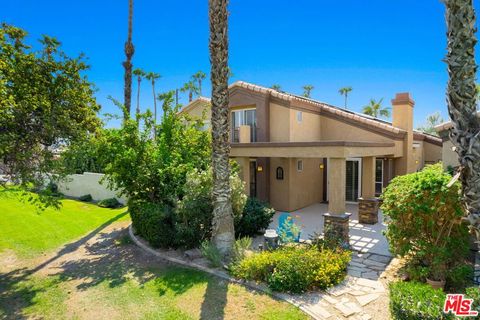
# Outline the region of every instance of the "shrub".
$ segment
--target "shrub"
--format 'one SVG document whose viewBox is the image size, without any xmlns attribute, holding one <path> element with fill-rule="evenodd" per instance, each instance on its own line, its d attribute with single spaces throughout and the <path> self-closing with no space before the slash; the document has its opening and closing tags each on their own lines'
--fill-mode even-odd
<svg viewBox="0 0 480 320">
<path fill-rule="evenodd" d="M 472 299 L 473 299 L 472 310 L 479 312 L 480 315 L 480 288 L 478 287 L 468 287 L 470 288 L 466 288 L 466 292 L 465 293 L 467 298 Z"/>
<path fill-rule="evenodd" d="M 122 206 L 122 204 L 115 198 L 107 198 L 109 199 L 105 199 L 98 202 L 98 206 L 105 208 L 118 208 Z"/>
<path fill-rule="evenodd" d="M 256 198 L 249 197 L 243 209 L 242 215 L 236 215 L 235 231 L 237 236 L 255 236 L 259 231 L 267 228 L 272 220 L 273 215 L 275 214 L 275 210 L 266 203 L 261 201 Z"/>
<path fill-rule="evenodd" d="M 326 289 L 339 283 L 344 279 L 347 266 L 350 260 L 350 251 L 339 251 L 335 252 L 327 249 L 320 251 L 313 247 L 287 246 L 274 251 L 265 251 L 253 254 L 231 267 L 231 273 L 235 276 L 239 278 L 266 282 L 271 289 L 277 291 L 285 291 L 295 293 L 300 293 L 308 290 L 319 289 Z"/>
<path fill-rule="evenodd" d="M 167 248 L 172 246 L 175 238 L 174 219 L 173 211 L 171 207 L 165 205 L 141 201 L 134 201 L 130 200 L 128 204 L 133 226 L 137 234 L 141 236 L 154 247 L 160 247 Z"/>
<path fill-rule="evenodd" d="M 455 319 L 451 314 L 447 315 L 443 313 L 443 307 L 446 295 L 439 289 L 434 289 L 425 284 L 414 282 L 398 282 L 390 284 L 390 311 L 393 320 L 414 320 L 421 319 L 428 320 Z"/>
<path fill-rule="evenodd" d="M 386 235 L 389 242 L 391 252 L 410 259 L 410 269 L 412 277 L 421 280 L 426 277 L 436 280 L 446 279 L 447 270 L 454 268 L 459 264 L 464 263 L 468 248 L 468 229 L 462 222 L 463 213 L 460 202 L 459 185 L 455 184 L 449 187 L 451 176 L 442 170 L 441 163 L 433 166 L 428 166 L 419 172 L 397 177 L 393 179 L 382 195 L 383 202 L 382 209 L 387 221 Z"/>
<path fill-rule="evenodd" d="M 200 249 L 203 256 L 210 262 L 211 266 L 216 267 L 220 267 L 222 264 L 222 256 L 220 252 L 216 246 L 211 242 L 209 241 L 203 241 L 201 244 Z"/>
<path fill-rule="evenodd" d="M 92 196 L 89 194 L 85 194 L 87 195 L 80 196 L 78 199 L 79 201 L 86 202 L 91 202 L 92 200 Z"/>
<path fill-rule="evenodd" d="M 251 247 L 252 243 L 252 238 L 248 237 L 244 237 L 236 240 L 233 247 L 233 262 L 239 262 L 243 260 L 246 256 L 248 249 Z"/>
</svg>

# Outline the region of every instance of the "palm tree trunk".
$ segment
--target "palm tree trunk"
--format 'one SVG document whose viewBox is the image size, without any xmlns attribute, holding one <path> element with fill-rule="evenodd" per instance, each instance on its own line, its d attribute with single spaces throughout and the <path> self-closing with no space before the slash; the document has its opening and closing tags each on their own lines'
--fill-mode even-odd
<svg viewBox="0 0 480 320">
<path fill-rule="evenodd" d="M 202 93 L 202 79 L 200 79 L 198 80 L 199 90 L 199 94 L 201 97 Z"/>
<path fill-rule="evenodd" d="M 138 88 L 137 89 L 137 99 L 136 114 L 137 124 L 139 121 L 140 107 L 139 103 L 140 97 L 140 92 L 141 78 L 142 77 L 138 76 L 137 81 Z"/>
<path fill-rule="evenodd" d="M 178 92 L 180 90 L 176 89 L 175 89 L 175 105 L 178 106 L 178 99 L 179 101 Z"/>
<path fill-rule="evenodd" d="M 212 228 L 213 239 L 214 243 L 226 260 L 229 258 L 234 241 L 234 233 L 233 214 L 231 200 L 231 192 L 229 178 L 230 174 L 229 155 L 230 151 L 229 136 L 229 116 L 228 77 L 228 15 L 227 6 L 228 0 L 209 0 L 209 11 L 210 33 L 209 46 L 210 52 L 211 72 L 212 92 L 211 103 L 212 114 L 211 118 L 212 124 L 212 157 L 213 179 L 213 195 L 214 203 Z"/>
<path fill-rule="evenodd" d="M 348 94 L 345 94 L 345 101 L 344 106 L 345 104 L 345 109 L 347 109 L 347 98 Z"/>
<path fill-rule="evenodd" d="M 447 101 L 449 113 L 452 120 L 453 126 L 450 137 L 458 152 L 461 173 L 460 178 L 462 185 L 463 198 L 469 222 L 478 239 L 480 239 L 480 125 L 477 117 L 476 90 L 475 77 L 477 68 L 474 53 L 474 47 L 477 41 L 475 34 L 475 15 L 472 0 L 444 0 L 446 7 L 447 37 L 448 41 L 447 46 L 448 50 L 446 60 L 448 67 L 449 79 L 447 89 Z"/>
<path fill-rule="evenodd" d="M 193 98 L 193 94 L 191 90 L 189 92 L 189 102 L 192 102 Z"/>
<path fill-rule="evenodd" d="M 157 108 L 155 92 L 155 81 L 156 80 L 152 79 L 152 89 L 154 105 L 154 136 L 156 139 L 156 130 L 157 112 Z"/>
<path fill-rule="evenodd" d="M 128 30 L 128 34 L 127 41 L 124 49 L 126 57 L 126 61 L 122 62 L 125 70 L 124 79 L 124 106 L 126 110 L 126 114 L 124 116 L 125 120 L 130 119 L 131 103 L 132 79 L 132 65 L 131 61 L 134 53 L 134 47 L 132 41 L 132 32 L 133 10 L 133 0 L 129 0 L 129 7 Z"/>
</svg>

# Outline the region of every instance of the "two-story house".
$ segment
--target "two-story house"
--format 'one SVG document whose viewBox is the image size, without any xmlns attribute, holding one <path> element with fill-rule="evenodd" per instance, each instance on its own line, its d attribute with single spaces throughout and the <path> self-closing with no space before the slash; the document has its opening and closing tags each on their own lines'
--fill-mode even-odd
<svg viewBox="0 0 480 320">
<path fill-rule="evenodd" d="M 345 202 L 356 202 L 360 197 L 369 199 L 379 195 L 393 177 L 419 170 L 426 164 L 433 163 L 441 160 L 442 142 L 440 138 L 415 131 L 413 127 L 413 115 L 414 101 L 408 93 L 399 93 L 392 101 L 392 123 L 307 98 L 244 82 L 236 82 L 229 87 L 229 104 L 231 112 L 231 156 L 240 164 L 242 178 L 246 184 L 246 192 L 250 195 L 269 202 L 276 210 L 291 211 L 305 207 L 317 202 L 329 202 L 328 211 L 333 214 L 345 213 Z M 182 111 L 194 116 L 206 115 L 208 127 L 211 113 L 209 99 L 202 97 L 190 103 Z"/>
</svg>

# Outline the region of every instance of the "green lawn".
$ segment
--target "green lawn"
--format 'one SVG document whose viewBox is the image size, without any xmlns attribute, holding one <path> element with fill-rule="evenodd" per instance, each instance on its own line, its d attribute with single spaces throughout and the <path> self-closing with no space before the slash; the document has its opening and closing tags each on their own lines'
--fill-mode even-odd
<svg viewBox="0 0 480 320">
<path fill-rule="evenodd" d="M 19 257 L 31 258 L 42 253 L 50 251 L 57 248 L 61 245 L 67 243 L 104 224 L 119 220 L 130 219 L 125 208 L 117 209 L 111 209 L 101 208 L 93 204 L 70 200 L 62 200 L 62 206 L 60 210 L 50 208 L 40 212 L 35 206 L 20 200 L 20 193 L 12 189 L 0 189 L 0 251 L 11 248 Z"/>
<path fill-rule="evenodd" d="M 204 319 L 308 319 L 301 311 L 291 305 L 273 299 L 268 295 L 252 292 L 239 285 L 230 284 L 201 272 L 169 265 L 151 256 L 132 244 L 125 229 L 115 229 L 109 224 L 128 219 L 124 209 L 113 210 L 99 208 L 94 205 L 65 199 L 61 211 L 49 210 L 37 214 L 35 208 L 20 201 L 13 192 L 3 192 L 0 197 L 0 319 Z M 46 257 L 41 256 L 41 252 L 47 252 Z M 114 226 L 126 225 L 125 221 Z M 16 256 L 12 265 L 12 254 Z"/>
</svg>

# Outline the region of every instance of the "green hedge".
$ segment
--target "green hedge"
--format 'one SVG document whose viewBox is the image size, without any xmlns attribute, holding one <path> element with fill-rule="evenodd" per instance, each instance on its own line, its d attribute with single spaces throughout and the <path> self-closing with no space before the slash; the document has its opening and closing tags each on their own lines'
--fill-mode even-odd
<svg viewBox="0 0 480 320">
<path fill-rule="evenodd" d="M 432 289 L 429 285 L 416 282 L 398 282 L 390 284 L 390 311 L 393 320 L 416 320 L 420 319 L 427 320 L 455 319 L 453 315 L 443 313 L 443 307 L 446 295 L 441 289 Z"/>
<path fill-rule="evenodd" d="M 295 293 L 300 293 L 308 290 L 325 289 L 333 286 L 339 283 L 345 278 L 347 266 L 350 260 L 350 251 L 334 251 L 327 249 L 320 251 L 313 247 L 288 246 L 274 251 L 265 251 L 254 254 L 244 259 L 230 268 L 232 275 L 238 278 L 266 282 L 271 289 L 275 291 L 283 291 Z"/>
<path fill-rule="evenodd" d="M 268 203 L 261 201 L 256 198 L 249 197 L 246 203 L 241 216 L 235 217 L 235 230 L 237 237 L 243 237 L 247 236 L 252 237 L 256 236 L 260 230 L 263 230 L 267 228 L 272 220 L 275 211 Z"/>
</svg>

